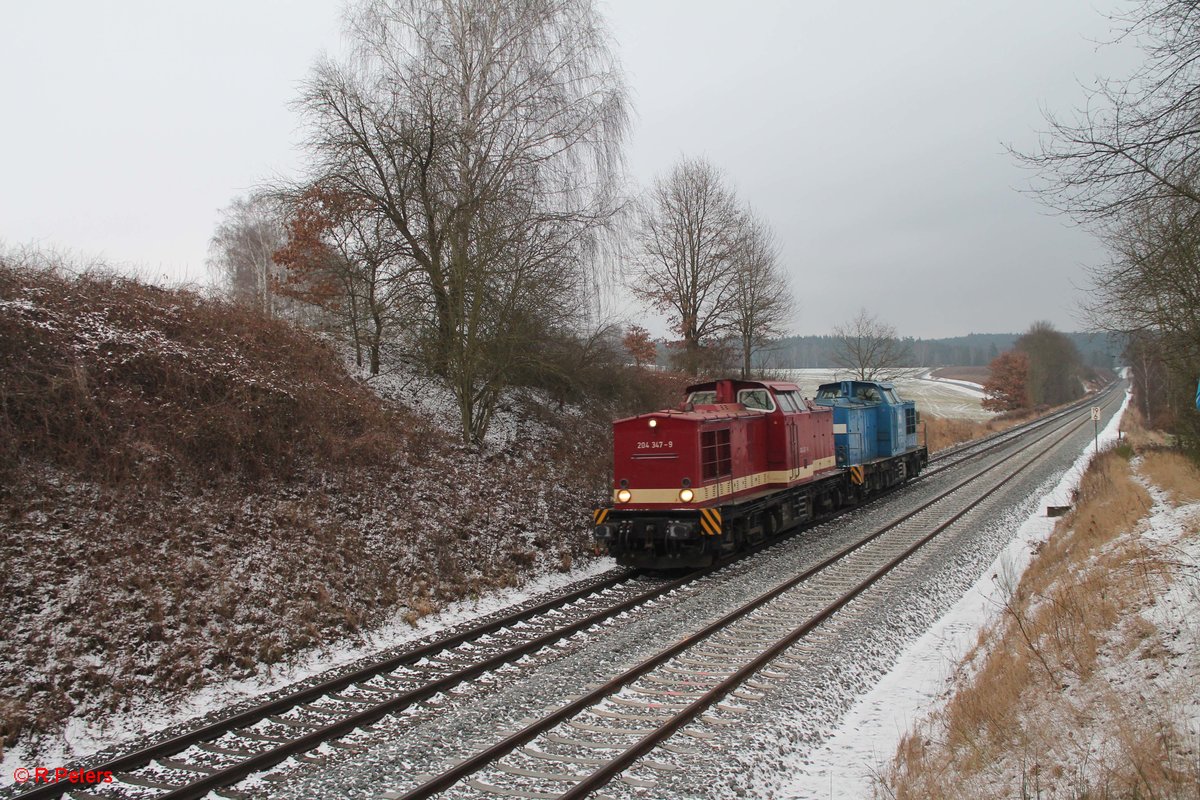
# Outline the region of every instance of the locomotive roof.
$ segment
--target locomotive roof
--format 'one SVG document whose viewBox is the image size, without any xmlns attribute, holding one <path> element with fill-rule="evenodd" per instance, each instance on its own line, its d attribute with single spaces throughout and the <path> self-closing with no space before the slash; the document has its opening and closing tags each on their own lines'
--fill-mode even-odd
<svg viewBox="0 0 1200 800">
<path fill-rule="evenodd" d="M 895 388 L 894 382 L 854 378 L 847 378 L 842 380 L 830 381 L 819 385 L 821 386 L 836 385 L 843 383 L 851 383 L 877 385 L 884 388 Z"/>
<path fill-rule="evenodd" d="M 758 413 L 747 410 L 742 404 L 733 403 L 727 404 L 715 404 L 684 408 L 672 408 L 662 409 L 616 420 L 613 424 L 653 417 L 658 418 L 673 418 L 708 421 L 713 421 L 743 417 L 757 417 Z"/>
<path fill-rule="evenodd" d="M 776 391 L 800 391 L 799 386 L 794 383 L 782 381 L 760 380 L 747 380 L 736 378 L 727 378 L 704 382 L 686 387 L 686 392 L 702 391 L 715 389 L 718 382 L 728 381 L 739 387 L 766 387 Z"/>
</svg>

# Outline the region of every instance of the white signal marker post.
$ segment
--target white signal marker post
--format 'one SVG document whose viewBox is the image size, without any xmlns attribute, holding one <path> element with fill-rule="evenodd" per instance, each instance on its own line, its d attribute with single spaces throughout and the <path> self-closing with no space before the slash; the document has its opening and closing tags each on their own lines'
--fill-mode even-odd
<svg viewBox="0 0 1200 800">
<path fill-rule="evenodd" d="M 1094 443 L 1095 451 L 1098 455 L 1098 426 L 1101 416 L 1101 407 L 1091 407 L 1091 418 L 1094 424 Z"/>
</svg>

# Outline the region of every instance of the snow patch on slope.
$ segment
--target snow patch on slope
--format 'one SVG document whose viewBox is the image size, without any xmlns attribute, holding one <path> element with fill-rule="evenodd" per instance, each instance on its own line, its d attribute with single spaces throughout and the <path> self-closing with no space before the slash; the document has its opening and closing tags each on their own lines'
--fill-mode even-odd
<svg viewBox="0 0 1200 800">
<path fill-rule="evenodd" d="M 1040 515 L 1027 518 L 1011 541 L 969 591 L 900 657 L 894 667 L 875 687 L 861 697 L 843 719 L 840 727 L 821 747 L 795 766 L 792 783 L 786 787 L 784 797 L 856 800 L 872 795 L 872 768 L 891 757 L 901 737 L 947 688 L 955 666 L 974 643 L 979 631 L 1001 608 L 1007 587 L 1014 586 L 1040 546 L 1054 530 L 1056 519 Z M 1040 499 L 1039 507 L 1070 504 L 1071 496 L 1095 454 L 1094 444 L 1088 446 L 1055 486 Z M 1101 449 L 1117 441 L 1121 420 L 1130 400 L 1128 393 L 1121 407 L 1098 436 Z"/>
</svg>

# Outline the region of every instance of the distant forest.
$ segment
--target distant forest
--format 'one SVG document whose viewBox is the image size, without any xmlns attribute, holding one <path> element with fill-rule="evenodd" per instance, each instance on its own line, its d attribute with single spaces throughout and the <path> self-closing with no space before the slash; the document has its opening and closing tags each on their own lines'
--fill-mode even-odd
<svg viewBox="0 0 1200 800">
<path fill-rule="evenodd" d="M 1020 334 L 973 334 L 964 336 L 940 339 L 904 339 L 911 353 L 911 366 L 986 366 L 1001 353 L 1011 348 Z M 832 336 L 795 336 L 781 339 L 757 353 L 757 365 L 761 368 L 832 368 L 838 366 L 835 362 L 836 338 Z M 1124 346 L 1122 338 L 1108 334 L 1064 333 L 1074 342 L 1087 366 L 1112 368 L 1116 366 Z"/>
</svg>

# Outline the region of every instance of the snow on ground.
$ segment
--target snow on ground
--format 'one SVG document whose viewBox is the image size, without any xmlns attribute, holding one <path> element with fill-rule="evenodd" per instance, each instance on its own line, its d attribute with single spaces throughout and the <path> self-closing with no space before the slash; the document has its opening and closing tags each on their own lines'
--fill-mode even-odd
<svg viewBox="0 0 1200 800">
<path fill-rule="evenodd" d="M 902 398 L 914 400 L 920 412 L 945 418 L 984 421 L 992 419 L 995 415 L 983 409 L 981 403 L 983 398 L 982 387 L 963 381 L 929 378 L 931 371 L 927 368 L 911 368 L 905 370 L 903 375 L 892 380 Z M 800 387 L 803 395 L 811 398 L 820 384 L 851 378 L 846 370 L 816 369 L 793 369 L 773 371 L 779 379 L 793 381 Z"/>
<path fill-rule="evenodd" d="M 984 390 L 982 385 L 974 382 L 947 378 L 938 377 L 934 376 L 932 370 L 926 370 L 917 376 L 918 380 L 935 382 L 951 386 L 956 387 L 961 391 L 971 396 L 982 398 L 984 395 Z"/>
<path fill-rule="evenodd" d="M 367 385 L 382 398 L 398 403 L 431 420 L 442 429 L 457 433 L 461 428 L 460 410 L 452 390 L 439 379 L 424 375 L 401 363 L 385 364 L 378 375 L 371 376 L 365 367 L 358 367 L 350 360 L 346 361 L 347 370 Z M 585 413 L 579 406 L 563 404 L 561 408 L 543 392 L 527 388 L 518 390 L 510 389 L 505 391 L 492 416 L 485 442 L 490 448 L 500 448 L 524 435 L 547 433 L 544 429 L 531 430 L 537 423 L 524 414 L 517 413 L 519 404 L 539 404 L 552 407 L 559 416 L 578 416 Z"/>
<path fill-rule="evenodd" d="M 103 725 L 89 724 L 74 716 L 69 720 L 62 747 L 57 750 L 43 749 L 35 759 L 20 745 L 5 751 L 0 763 L 0 776 L 11 776 L 17 767 L 47 766 L 53 768 L 108 748 L 133 741 L 143 736 L 194 721 L 247 699 L 267 695 L 326 672 L 379 654 L 390 649 L 429 637 L 466 622 L 508 609 L 615 568 L 615 561 L 607 557 L 593 559 L 565 573 L 549 573 L 538 576 L 520 588 L 486 593 L 477 600 L 454 602 L 441 611 L 423 617 L 412 624 L 402 618 L 403 607 L 398 610 L 394 619 L 365 635 L 366 641 L 350 646 L 340 642 L 315 649 L 293 665 L 260 670 L 259 674 L 247 680 L 232 680 L 204 688 L 183 702 L 167 708 L 156 702 L 135 705 L 131 710 L 105 718 Z"/>
<path fill-rule="evenodd" d="M 1155 688 L 1177 698 L 1190 698 L 1174 707 L 1180 729 L 1186 731 L 1194 742 L 1200 742 L 1200 686 L 1195 685 L 1200 676 L 1200 536 L 1182 537 L 1182 533 L 1190 525 L 1194 527 L 1200 514 L 1200 503 L 1173 507 L 1160 489 L 1137 477 L 1153 498 L 1154 506 L 1148 521 L 1148 530 L 1142 535 L 1171 553 L 1172 560 L 1186 568 L 1166 591 L 1156 596 L 1152 605 L 1142 611 L 1142 616 L 1159 630 L 1173 634 L 1163 636 L 1163 643 L 1169 651 L 1169 668 L 1161 670 L 1156 662 L 1145 659 L 1146 669 L 1154 674 L 1132 676 L 1138 682 L 1156 684 Z M 1106 666 L 1104 670 L 1122 669 L 1119 664 Z M 1110 681 L 1116 684 L 1122 682 L 1118 679 Z"/>
<path fill-rule="evenodd" d="M 891 757 L 901 737 L 945 690 L 954 666 L 973 645 L 980 629 L 1000 608 L 1007 587 L 1014 586 L 1032 559 L 1035 547 L 1051 535 L 1057 520 L 1040 515 L 1028 518 L 1001 553 L 964 597 L 901 656 L 894 667 L 876 686 L 861 697 L 842 720 L 841 727 L 817 750 L 807 754 L 795 764 L 793 781 L 787 788 L 783 797 L 857 800 L 871 796 L 871 770 Z M 1040 499 L 1039 507 L 1070 504 L 1070 498 L 1096 451 L 1090 444 L 1052 490 Z M 1129 396 L 1098 437 L 1101 449 L 1117 440 L 1120 423 L 1129 401 Z"/>
</svg>

